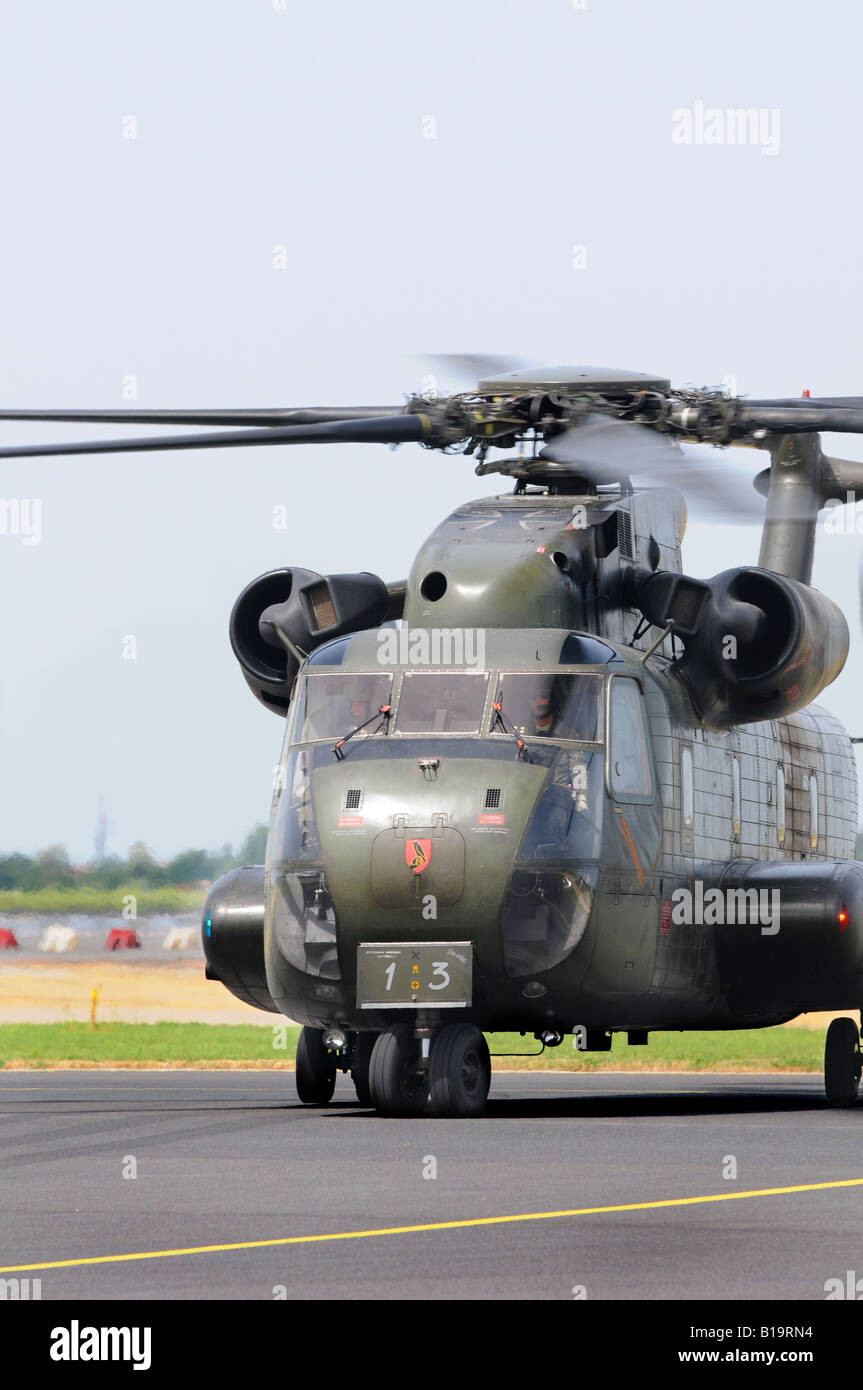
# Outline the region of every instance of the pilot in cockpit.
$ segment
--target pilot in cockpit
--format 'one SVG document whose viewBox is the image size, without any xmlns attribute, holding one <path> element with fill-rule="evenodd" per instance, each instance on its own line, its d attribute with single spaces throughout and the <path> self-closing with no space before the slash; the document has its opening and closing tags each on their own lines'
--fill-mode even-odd
<svg viewBox="0 0 863 1390">
<path fill-rule="evenodd" d="M 526 729 L 527 733 L 536 736 L 552 736 L 556 731 L 557 720 L 552 709 L 551 694 L 551 681 L 539 683 L 530 699 L 530 715 Z"/>
<path fill-rule="evenodd" d="M 371 712 L 368 701 L 363 699 L 353 699 L 350 704 L 350 717 L 353 727 L 359 727 L 366 723 L 371 717 Z"/>
</svg>

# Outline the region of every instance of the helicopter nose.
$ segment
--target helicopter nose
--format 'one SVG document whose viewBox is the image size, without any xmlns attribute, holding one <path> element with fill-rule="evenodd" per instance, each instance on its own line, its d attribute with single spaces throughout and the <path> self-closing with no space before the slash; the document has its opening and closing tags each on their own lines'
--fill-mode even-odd
<svg viewBox="0 0 863 1390">
<path fill-rule="evenodd" d="M 463 896 L 465 881 L 466 844 L 463 835 L 456 828 L 445 825 L 440 817 L 432 826 L 430 835 L 424 830 L 408 829 L 405 823 L 406 817 L 397 817 L 397 823 L 390 832 L 385 831 L 377 836 L 372 846 L 371 865 L 371 887 L 374 898 L 382 907 L 412 907 L 426 894 L 433 895 L 439 908 L 449 908 Z"/>
<path fill-rule="evenodd" d="M 548 773 L 545 767 L 511 758 L 448 756 L 444 750 L 433 768 L 420 766 L 423 759 L 368 760 L 352 768 L 340 765 L 318 768 L 313 775 L 317 822 L 326 877 L 339 925 L 340 953 L 344 959 L 360 940 L 413 939 L 420 933 L 442 940 L 482 939 L 482 950 L 499 956 L 498 917 L 506 894 L 516 853 Z"/>
</svg>

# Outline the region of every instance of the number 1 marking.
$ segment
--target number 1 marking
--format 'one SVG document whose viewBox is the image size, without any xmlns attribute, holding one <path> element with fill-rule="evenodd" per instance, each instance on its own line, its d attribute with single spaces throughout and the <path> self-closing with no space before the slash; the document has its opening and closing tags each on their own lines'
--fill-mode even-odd
<svg viewBox="0 0 863 1390">
<path fill-rule="evenodd" d="M 396 967 L 396 962 L 392 962 L 386 968 L 385 973 L 387 977 L 386 991 L 390 991 Z"/>
</svg>

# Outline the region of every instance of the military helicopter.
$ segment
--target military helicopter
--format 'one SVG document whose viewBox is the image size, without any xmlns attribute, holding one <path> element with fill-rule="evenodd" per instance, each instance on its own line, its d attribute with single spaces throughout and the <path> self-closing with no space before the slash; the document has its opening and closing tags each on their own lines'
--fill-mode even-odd
<svg viewBox="0 0 863 1390">
<path fill-rule="evenodd" d="M 212 885 L 202 914 L 206 973 L 249 1004 L 302 1023 L 295 1080 L 301 1102 L 327 1105 L 339 1070 L 352 1074 L 359 1103 L 386 1115 L 476 1116 L 484 1110 L 492 1072 L 485 1033 L 515 1031 L 555 1047 L 570 1033 L 580 1051 L 609 1050 L 614 1032 L 643 1047 L 652 1031 L 769 1027 L 811 1010 L 856 1010 L 863 1002 L 863 865 L 854 861 L 858 783 L 850 738 L 835 718 L 811 703 L 844 667 L 850 635 L 841 609 L 810 586 L 817 514 L 863 484 L 863 465 L 823 455 L 818 430 L 863 433 L 863 398 L 749 400 L 629 371 L 580 367 L 506 370 L 492 361 L 475 387 L 446 396 L 412 396 L 403 407 L 170 411 L 0 411 L 0 418 L 221 426 L 218 433 L 0 449 L 0 457 L 303 443 L 407 443 L 474 456 L 477 471 L 514 480 L 512 491 L 460 505 L 423 543 L 407 580 L 284 568 L 258 576 L 236 599 L 229 637 L 248 686 L 287 725 L 273 800 L 266 865 L 236 869 Z M 681 548 L 690 482 L 714 495 L 721 471 L 700 477 L 679 448 L 685 442 L 766 449 L 771 463 L 754 481 L 766 504 L 758 565 L 731 568 L 705 582 L 682 573 Z M 856 1101 L 861 1071 L 860 1029 L 846 1016 L 831 1023 L 825 1049 L 825 1094 L 837 1106 Z"/>
</svg>

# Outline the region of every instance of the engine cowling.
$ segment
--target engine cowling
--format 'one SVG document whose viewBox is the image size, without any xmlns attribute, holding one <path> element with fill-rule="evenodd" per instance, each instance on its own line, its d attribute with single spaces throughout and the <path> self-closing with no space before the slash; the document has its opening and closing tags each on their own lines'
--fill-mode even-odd
<svg viewBox="0 0 863 1390">
<path fill-rule="evenodd" d="M 664 572 L 638 577 L 636 603 L 652 624 L 670 629 L 684 641 L 685 653 L 676 666 L 686 682 L 694 705 L 703 718 L 717 727 L 771 719 L 792 713 L 810 703 L 841 671 L 848 653 L 849 633 L 843 613 L 831 600 L 805 584 L 767 570 L 743 567 L 725 571 L 707 582 Z"/>
<path fill-rule="evenodd" d="M 260 1009 L 279 1013 L 267 986 L 264 956 L 265 885 L 265 866 L 259 865 L 233 869 L 212 883 L 205 902 L 202 917 L 202 941 L 206 962 L 206 978 L 220 982 L 239 999 Z"/>
<path fill-rule="evenodd" d="M 265 573 L 250 583 L 235 601 L 229 624 L 230 642 L 250 689 L 269 710 L 284 716 L 288 711 L 292 686 L 302 659 L 318 646 L 332 638 L 380 625 L 390 613 L 393 598 L 384 581 L 374 574 L 364 573 L 326 576 L 301 568 L 286 568 Z"/>
<path fill-rule="evenodd" d="M 741 905 L 732 922 L 723 920 L 715 927 L 717 956 L 723 991 L 732 1007 L 748 1015 L 858 1008 L 863 988 L 863 863 L 845 861 L 748 863 L 740 861 L 728 865 L 717 882 L 725 901 Z"/>
</svg>

